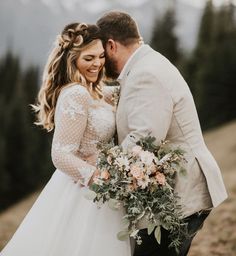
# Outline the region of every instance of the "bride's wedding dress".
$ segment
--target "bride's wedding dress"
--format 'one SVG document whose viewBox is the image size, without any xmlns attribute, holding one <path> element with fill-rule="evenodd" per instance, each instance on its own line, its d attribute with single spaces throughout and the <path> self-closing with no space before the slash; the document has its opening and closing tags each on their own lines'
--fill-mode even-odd
<svg viewBox="0 0 236 256">
<path fill-rule="evenodd" d="M 116 235 L 122 228 L 121 222 L 123 214 L 122 210 L 118 211 L 112 210 L 105 205 L 100 209 L 91 201 L 85 198 L 88 189 L 86 186 L 82 187 L 79 183 L 75 183 L 75 180 L 80 180 L 82 184 L 87 184 L 95 168 L 90 162 L 82 159 L 96 159 L 97 154 L 96 143 L 99 141 L 108 141 L 113 136 L 115 129 L 115 116 L 112 107 L 103 100 L 95 100 L 91 97 L 86 88 L 79 85 L 73 85 L 63 89 L 60 93 L 56 107 L 55 118 L 55 128 L 52 146 L 52 159 L 57 169 L 12 238 L 0 254 L 2 256 L 131 256 L 129 241 L 122 242 L 117 239 Z"/>
</svg>

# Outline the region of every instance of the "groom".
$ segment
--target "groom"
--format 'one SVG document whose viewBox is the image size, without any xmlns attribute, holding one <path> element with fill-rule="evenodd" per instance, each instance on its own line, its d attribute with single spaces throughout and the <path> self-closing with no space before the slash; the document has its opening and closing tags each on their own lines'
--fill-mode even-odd
<svg viewBox="0 0 236 256">
<path fill-rule="evenodd" d="M 194 102 L 188 86 L 179 72 L 166 58 L 146 44 L 143 44 L 135 21 L 126 13 L 114 11 L 107 13 L 98 20 L 97 24 L 101 29 L 104 39 L 104 45 L 106 53 L 106 70 L 107 76 L 118 80 L 121 86 L 121 90 L 116 119 L 117 123 L 118 140 L 122 147 L 127 149 L 134 145 L 136 140 L 151 133 L 158 141 L 168 140 L 173 147 L 179 147 L 185 150 L 187 176 L 177 176 L 175 190 L 180 197 L 180 201 L 188 226 L 190 237 L 185 239 L 180 248 L 180 256 L 187 255 L 193 238 L 202 225 L 212 208 L 217 206 L 226 199 L 227 195 L 219 168 L 204 142 Z M 168 248 L 168 231 L 162 230 L 161 245 L 157 243 L 153 234 L 148 235 L 145 220 L 140 225 L 140 235 L 143 241 L 141 245 L 135 245 L 134 256 L 171 256 L 177 255 L 174 250 Z"/>
</svg>

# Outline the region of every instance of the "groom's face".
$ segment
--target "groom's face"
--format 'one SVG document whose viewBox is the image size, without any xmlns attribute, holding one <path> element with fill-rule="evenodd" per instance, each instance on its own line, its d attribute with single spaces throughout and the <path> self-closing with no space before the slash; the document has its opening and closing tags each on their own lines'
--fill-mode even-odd
<svg viewBox="0 0 236 256">
<path fill-rule="evenodd" d="M 109 47 L 106 46 L 105 49 L 105 57 L 106 55 L 105 62 L 105 73 L 108 78 L 117 79 L 119 75 L 119 72 L 117 71 L 118 67 L 117 61 L 114 54 L 110 51 Z"/>
</svg>

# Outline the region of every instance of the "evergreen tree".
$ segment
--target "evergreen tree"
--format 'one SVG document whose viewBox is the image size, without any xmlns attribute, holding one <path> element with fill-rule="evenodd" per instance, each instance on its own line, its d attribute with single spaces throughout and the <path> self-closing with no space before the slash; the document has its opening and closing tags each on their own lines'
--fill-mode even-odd
<svg viewBox="0 0 236 256">
<path fill-rule="evenodd" d="M 235 83 L 236 75 L 235 71 L 236 55 L 236 26 L 234 16 L 234 10 L 231 5 L 224 5 L 216 12 L 215 27 L 213 41 L 207 64 L 208 64 L 208 68 L 202 76 L 202 84 L 203 86 L 200 104 L 200 108 L 203 122 L 208 120 L 207 127 L 212 127 L 216 125 L 230 120 L 236 117 L 236 105 L 234 97 L 235 89 Z"/>
<path fill-rule="evenodd" d="M 0 64 L 0 75 L 1 79 L 0 94 L 6 103 L 11 99 L 12 93 L 15 89 L 15 87 L 17 83 L 21 73 L 19 59 L 17 56 L 13 56 L 11 50 L 8 50 L 6 54 L 2 60 Z"/>
<path fill-rule="evenodd" d="M 2 121 L 2 125 L 0 127 L 0 175 L 0 206 L 3 207 L 8 203 L 9 199 L 9 193 L 12 183 L 11 184 L 12 179 L 11 175 L 7 168 L 7 163 L 10 158 L 7 154 L 7 149 L 9 141 L 6 136 L 7 132 L 9 128 L 8 124 L 9 116 L 9 111 L 10 103 L 12 95 L 11 95 L 15 88 L 16 84 L 19 80 L 21 70 L 20 69 L 19 61 L 18 57 L 13 56 L 9 49 L 6 54 L 3 58 L 0 63 L 0 75 L 1 79 L 0 94 L 0 117 Z"/>
<path fill-rule="evenodd" d="M 201 22 L 197 45 L 189 64 L 187 80 L 191 87 L 197 106 L 201 122 L 203 129 L 210 128 L 235 118 L 236 108 L 235 102 L 232 95 L 235 93 L 235 83 L 236 75 L 234 66 L 236 61 L 236 28 L 234 16 L 234 9 L 232 5 L 223 5 L 216 11 L 211 1 L 208 1 Z"/>
<path fill-rule="evenodd" d="M 25 110 L 25 107 L 22 95 L 20 95 L 19 90 L 19 86 L 17 85 L 18 89 L 14 91 L 10 102 L 7 111 L 6 123 L 7 127 L 5 138 L 7 142 L 6 149 L 6 171 L 10 174 L 11 180 L 11 188 L 10 192 L 8 196 L 9 199 L 15 200 L 23 196 L 28 190 L 27 182 L 28 176 L 28 169 L 27 167 L 28 163 L 27 154 L 26 156 L 27 150 L 26 143 L 28 134 L 27 133 L 27 118 Z"/>
<path fill-rule="evenodd" d="M 185 78 L 187 81 L 195 99 L 197 107 L 199 110 L 200 100 L 201 96 L 199 96 L 201 88 L 198 86 L 200 81 L 198 81 L 199 77 L 205 68 L 205 63 L 207 62 L 211 49 L 213 41 L 214 32 L 215 26 L 215 12 L 212 0 L 208 0 L 205 7 L 200 24 L 197 42 L 196 47 L 186 65 L 184 73 L 185 73 Z"/>
<path fill-rule="evenodd" d="M 50 146 L 51 135 L 46 136 L 44 132 L 33 124 L 34 116 L 30 108 L 29 104 L 34 103 L 38 89 L 38 67 L 31 67 L 22 72 L 21 68 L 19 58 L 13 55 L 9 50 L 0 62 L 1 87 L 0 88 L 0 117 L 3 124 L 0 128 L 0 210 L 19 199 L 28 193 L 33 191 L 43 184 L 49 177 L 53 170 L 52 164 L 50 158 Z"/>
<path fill-rule="evenodd" d="M 177 64 L 180 58 L 180 53 L 178 44 L 178 40 L 175 34 L 174 30 L 176 25 L 175 14 L 174 10 L 173 9 L 169 9 L 164 15 L 161 19 L 156 19 L 154 26 L 154 27 L 150 44 L 152 48 L 159 52 L 169 59 L 172 63 Z"/>
<path fill-rule="evenodd" d="M 0 196 L 1 194 L 0 199 L 2 198 L 6 198 L 10 182 L 10 176 L 8 172 L 6 170 L 6 164 L 5 162 L 6 158 L 6 149 L 5 151 L 6 145 L 5 132 L 6 128 L 5 117 L 5 112 L 3 111 L 4 107 L 4 104 L 2 99 L 2 95 L 0 95 L 0 120 L 2 120 L 2 123 L 0 127 Z"/>
<path fill-rule="evenodd" d="M 26 71 L 23 76 L 23 80 L 22 89 L 25 93 L 26 109 L 28 121 L 29 125 L 27 126 L 28 132 L 27 147 L 28 151 L 27 154 L 29 161 L 28 162 L 29 166 L 29 170 L 31 173 L 32 178 L 29 181 L 33 187 L 42 184 L 42 180 L 43 181 L 47 180 L 50 173 L 52 172 L 53 168 L 51 161 L 50 153 L 51 141 L 52 133 L 48 134 L 40 128 L 34 124 L 35 119 L 35 115 L 31 109 L 30 104 L 34 103 L 36 96 L 38 92 L 39 85 L 38 80 L 39 82 L 39 75 L 38 68 L 34 67 L 29 67 Z"/>
</svg>

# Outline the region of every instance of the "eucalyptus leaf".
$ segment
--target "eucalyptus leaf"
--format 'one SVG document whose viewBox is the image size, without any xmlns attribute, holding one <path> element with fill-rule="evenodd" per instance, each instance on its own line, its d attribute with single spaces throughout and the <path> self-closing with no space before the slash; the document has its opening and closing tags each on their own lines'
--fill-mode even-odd
<svg viewBox="0 0 236 256">
<path fill-rule="evenodd" d="M 129 237 L 129 232 L 127 231 L 120 231 L 117 235 L 118 240 L 123 241 L 127 240 Z"/>
<path fill-rule="evenodd" d="M 147 228 L 148 230 L 148 235 L 150 235 L 152 233 L 156 226 L 154 223 L 149 223 Z"/>
<path fill-rule="evenodd" d="M 170 224 L 164 223 L 162 223 L 162 227 L 166 230 L 169 230 L 170 228 Z"/>
<path fill-rule="evenodd" d="M 122 220 L 122 224 L 124 228 L 128 228 L 130 224 L 130 222 L 127 218 L 123 218 Z"/>
<path fill-rule="evenodd" d="M 161 230 L 160 226 L 157 226 L 154 233 L 156 239 L 159 244 L 161 243 Z"/>
<path fill-rule="evenodd" d="M 185 176 L 187 175 L 187 170 L 185 168 L 181 167 L 179 171 L 180 175 Z"/>
</svg>

